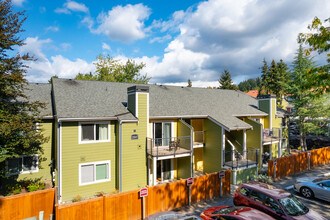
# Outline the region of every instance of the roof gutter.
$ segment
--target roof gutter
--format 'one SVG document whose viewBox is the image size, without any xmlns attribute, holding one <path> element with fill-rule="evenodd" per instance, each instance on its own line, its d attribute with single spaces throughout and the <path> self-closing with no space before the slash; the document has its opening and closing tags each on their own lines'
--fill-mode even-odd
<svg viewBox="0 0 330 220">
<path fill-rule="evenodd" d="M 179 116 L 175 115 L 177 116 L 151 116 L 148 118 L 153 119 L 165 119 L 172 118 L 170 119 L 175 118 L 181 119 L 188 118 L 208 118 L 208 115 L 187 115 Z"/>
<path fill-rule="evenodd" d="M 89 118 L 58 118 L 58 122 L 73 121 L 97 121 L 112 120 L 116 120 L 119 118 L 115 117 L 91 117 Z"/>
<path fill-rule="evenodd" d="M 263 113 L 259 114 L 239 114 L 235 115 L 235 114 L 231 116 L 238 117 L 246 117 L 261 116 L 268 116 L 268 114 L 266 113 Z"/>
</svg>

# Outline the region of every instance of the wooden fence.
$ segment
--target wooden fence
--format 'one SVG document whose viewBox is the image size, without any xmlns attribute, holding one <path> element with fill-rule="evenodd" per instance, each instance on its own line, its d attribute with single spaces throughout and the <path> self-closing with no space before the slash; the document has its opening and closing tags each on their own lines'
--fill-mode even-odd
<svg viewBox="0 0 330 220">
<path fill-rule="evenodd" d="M 93 199 L 74 203 L 61 205 L 55 205 L 56 215 L 56 220 L 72 219 L 87 220 L 130 219 L 142 219 L 142 200 L 139 196 L 139 190 L 136 190 L 128 192 L 112 195 L 108 195 Z M 186 184 L 186 179 L 174 182 L 148 187 L 148 195 L 145 199 L 146 216 L 159 212 L 170 210 L 188 205 L 188 188 Z M 220 180 L 217 172 L 199 177 L 195 177 L 193 185 L 191 187 L 191 199 L 192 203 L 215 198 L 220 196 Z M 225 176 L 223 179 L 223 195 L 230 193 L 230 187 L 231 171 L 227 169 Z"/>
<path fill-rule="evenodd" d="M 55 189 L 48 189 L 44 190 L 16 195 L 4 197 L 0 197 L 0 220 L 19 220 L 37 216 L 39 217 L 39 211 L 43 211 L 44 219 L 49 219 L 50 214 L 53 214 L 54 204 L 54 197 Z"/>
<path fill-rule="evenodd" d="M 308 169 L 308 152 L 310 152 L 310 167 L 312 167 L 324 164 L 330 163 L 330 147 L 326 147 L 314 150 L 313 150 L 306 152 L 302 152 L 297 154 L 284 157 L 280 158 L 277 159 L 276 172 L 276 178 L 279 178 L 297 173 Z M 273 169 L 274 171 L 274 160 L 269 160 L 268 163 L 268 176 L 274 177 Z"/>
</svg>

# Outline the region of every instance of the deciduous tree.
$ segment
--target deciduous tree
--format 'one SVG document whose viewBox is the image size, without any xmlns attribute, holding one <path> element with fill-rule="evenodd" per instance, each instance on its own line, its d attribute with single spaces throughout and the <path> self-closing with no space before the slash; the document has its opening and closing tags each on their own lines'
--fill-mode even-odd
<svg viewBox="0 0 330 220">
<path fill-rule="evenodd" d="M 24 39 L 19 38 L 22 31 L 22 25 L 26 18 L 23 12 L 13 12 L 12 4 L 10 0 L 4 0 L 0 2 L 0 91 L 0 176 L 5 177 L 5 165 L 4 161 L 9 158 L 18 157 L 21 155 L 33 155 L 42 152 L 41 144 L 48 140 L 41 133 L 36 131 L 35 123 L 40 121 L 39 111 L 43 104 L 38 102 L 29 102 L 24 94 L 28 82 L 25 78 L 26 67 L 24 62 L 33 60 L 28 54 L 21 55 L 15 52 L 16 47 L 24 45 Z"/>
<path fill-rule="evenodd" d="M 97 62 L 95 62 L 96 70 L 94 74 L 93 73 L 83 74 L 79 73 L 74 79 L 88 80 L 109 81 L 116 82 L 139 83 L 147 84 L 150 79 L 147 75 L 141 75 L 140 71 L 145 67 L 144 63 L 137 64 L 134 60 L 128 59 L 126 63 L 122 64 L 120 60 L 114 60 L 110 55 L 104 56 L 101 55 L 97 57 Z"/>
</svg>

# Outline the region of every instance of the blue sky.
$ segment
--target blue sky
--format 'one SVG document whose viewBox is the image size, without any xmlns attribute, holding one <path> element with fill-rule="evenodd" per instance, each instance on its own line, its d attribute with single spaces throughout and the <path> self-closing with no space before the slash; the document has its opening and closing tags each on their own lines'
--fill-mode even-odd
<svg viewBox="0 0 330 220">
<path fill-rule="evenodd" d="M 219 77 L 224 69 L 228 69 L 232 75 L 233 80 L 237 83 L 243 80 L 260 76 L 260 68 L 264 57 L 269 61 L 283 59 L 287 64 L 291 63 L 298 45 L 296 40 L 298 33 L 307 31 L 306 27 L 316 15 L 323 20 L 328 16 L 330 9 L 330 1 L 322 0 L 313 1 L 305 0 L 296 1 L 292 0 L 234 0 L 186 1 L 125 1 L 121 0 L 101 1 L 55 1 L 33 0 L 13 0 L 15 10 L 25 10 L 28 17 L 23 27 L 25 31 L 22 35 L 25 39 L 26 45 L 18 49 L 23 53 L 29 52 L 38 58 L 37 62 L 29 63 L 30 68 L 27 74 L 27 79 L 32 82 L 46 82 L 53 74 L 65 78 L 73 78 L 78 72 L 87 73 L 94 70 L 93 62 L 98 54 L 109 54 L 115 58 L 125 60 L 129 58 L 146 63 L 146 68 L 142 71 L 152 77 L 151 83 L 186 85 L 187 80 L 191 79 L 194 86 L 216 86 Z M 324 63 L 324 55 L 316 55 L 318 63 Z"/>
</svg>

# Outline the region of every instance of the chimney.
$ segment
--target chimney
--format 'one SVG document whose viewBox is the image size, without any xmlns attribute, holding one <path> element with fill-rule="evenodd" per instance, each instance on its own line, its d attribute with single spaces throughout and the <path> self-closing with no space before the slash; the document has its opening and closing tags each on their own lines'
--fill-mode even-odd
<svg viewBox="0 0 330 220">
<path fill-rule="evenodd" d="M 137 86 L 128 87 L 127 90 L 127 108 L 134 116 L 138 118 L 140 116 L 138 115 L 144 116 L 148 113 L 149 103 L 149 87 L 144 85 L 135 85 Z"/>
<path fill-rule="evenodd" d="M 260 95 L 257 97 L 258 101 L 258 109 L 268 114 L 267 119 L 269 120 L 265 120 L 264 128 L 267 129 L 272 129 L 272 122 L 275 118 L 276 112 L 276 96 L 274 95 Z"/>
</svg>

